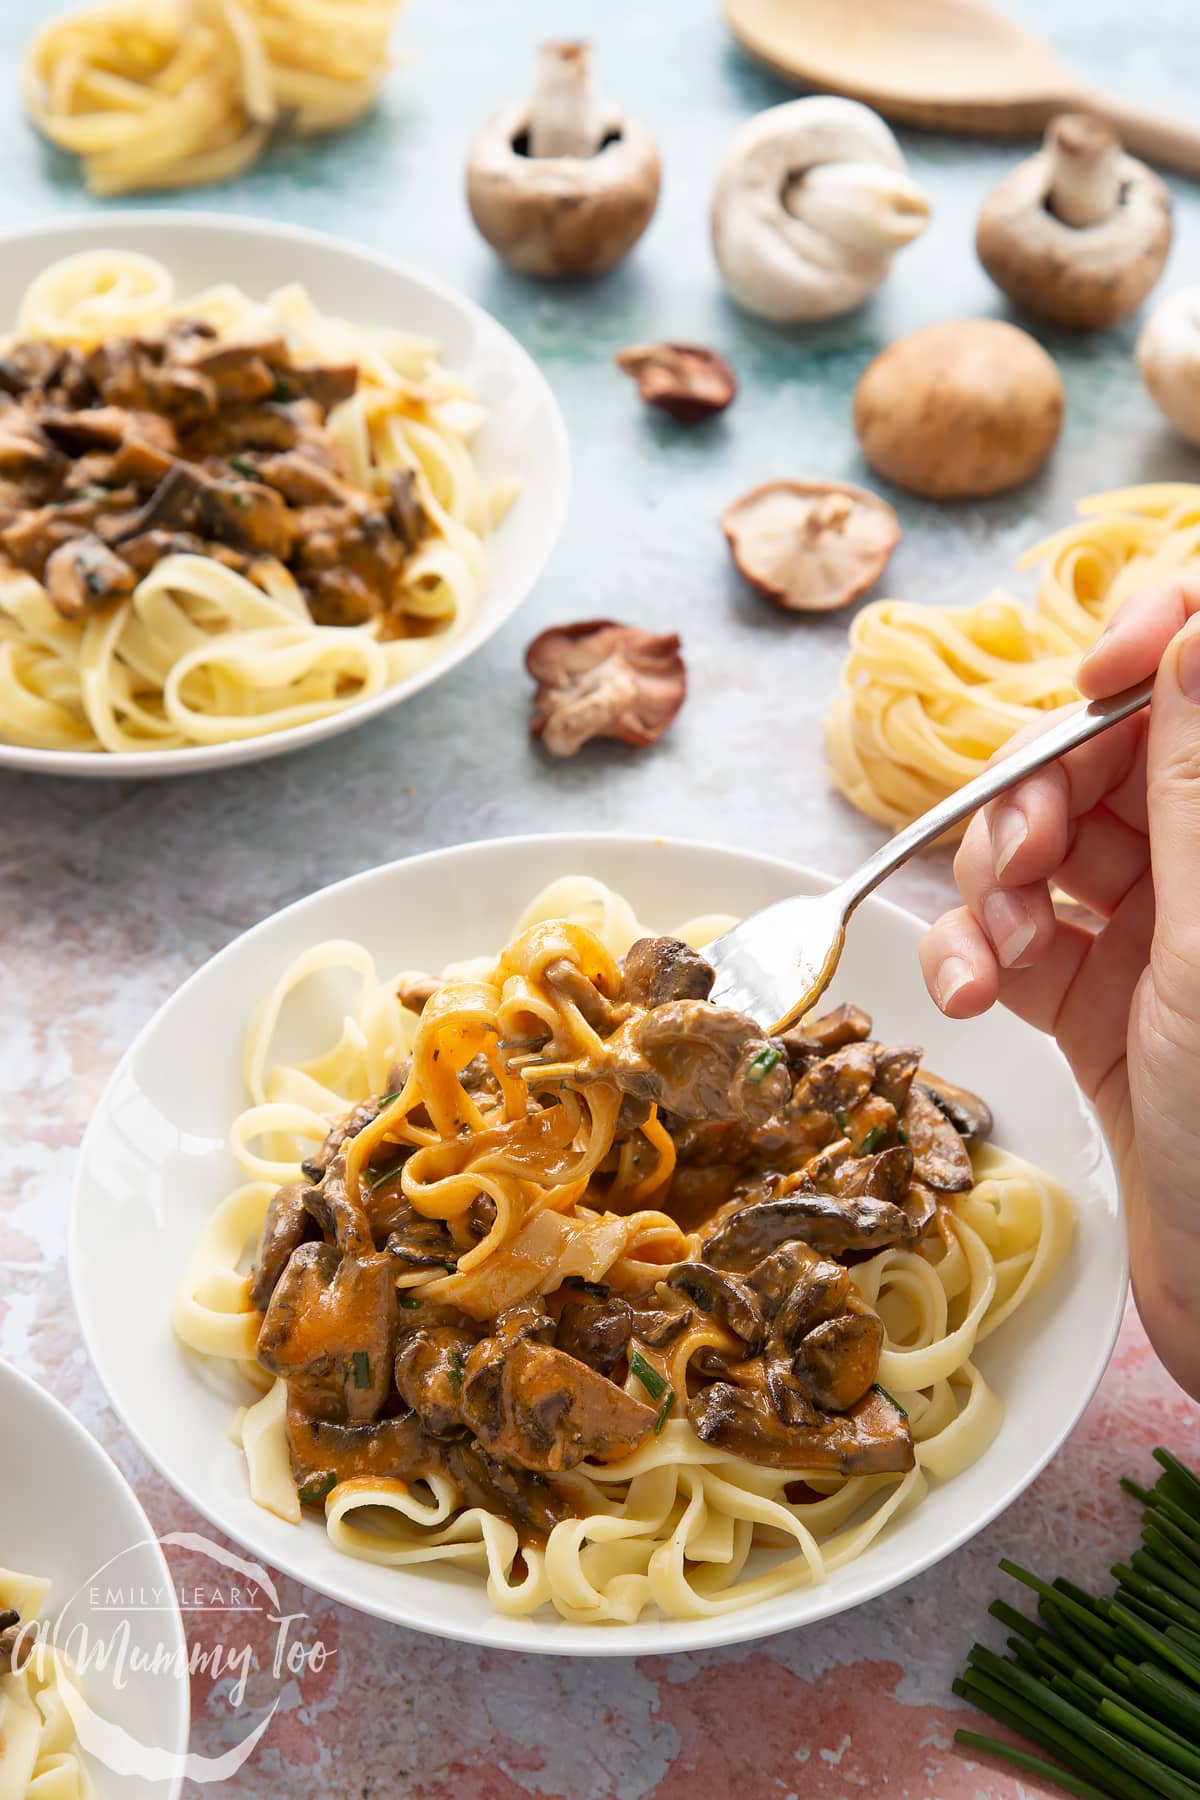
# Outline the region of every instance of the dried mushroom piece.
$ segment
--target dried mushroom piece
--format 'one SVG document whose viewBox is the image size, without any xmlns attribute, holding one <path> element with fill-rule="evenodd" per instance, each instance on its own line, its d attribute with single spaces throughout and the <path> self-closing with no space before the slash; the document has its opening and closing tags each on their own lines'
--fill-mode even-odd
<svg viewBox="0 0 1200 1800">
<path fill-rule="evenodd" d="M 754 589 L 788 611 L 830 611 L 849 604 L 870 588 L 882 573 L 901 535 L 898 519 L 890 505 L 869 491 L 847 483 L 778 480 L 759 485 L 726 508 L 720 518 L 737 569 Z"/>
<path fill-rule="evenodd" d="M 610 620 L 593 620 L 549 629 L 535 638 L 526 651 L 526 667 L 538 684 L 530 731 L 557 757 L 573 756 L 588 740 L 602 735 L 640 748 L 655 742 L 673 721 L 686 695 L 686 671 L 676 633 L 656 634 Z"/>
<path fill-rule="evenodd" d="M 624 372 L 636 378 L 641 398 L 682 423 L 698 423 L 727 408 L 737 393 L 737 383 L 731 367 L 719 353 L 702 345 L 662 343 L 629 347 L 617 353 L 616 364 Z"/>
<path fill-rule="evenodd" d="M 660 163 L 653 138 L 645 125 L 598 99 L 594 88 L 590 45 L 580 42 L 549 42 L 539 50 L 533 91 L 528 102 L 499 112 L 481 127 L 470 149 L 467 172 L 467 198 L 474 222 L 486 240 L 511 266 L 533 276 L 556 277 L 602 274 L 630 251 L 654 215 L 660 184 Z"/>
</svg>

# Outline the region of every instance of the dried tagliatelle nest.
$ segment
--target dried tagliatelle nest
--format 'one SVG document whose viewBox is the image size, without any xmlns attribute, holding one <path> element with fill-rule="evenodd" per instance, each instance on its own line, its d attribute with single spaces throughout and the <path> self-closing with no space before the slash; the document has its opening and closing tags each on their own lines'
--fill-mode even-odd
<svg viewBox="0 0 1200 1800">
<path fill-rule="evenodd" d="M 301 136 L 337 131 L 373 106 L 389 68 L 388 39 L 402 0 L 120 0 L 113 7 L 89 8 L 54 21 L 33 36 L 22 71 L 26 105 L 35 124 L 56 145 L 82 158 L 89 191 L 104 196 L 222 181 L 239 173 L 256 159 L 275 132 Z"/>
<path fill-rule="evenodd" d="M 1080 657 L 1131 592 L 1200 569 L 1200 485 L 1162 483 L 1136 487 L 1084 500 L 1079 505 L 1080 520 L 1024 554 L 1019 566 L 1041 571 L 1033 607 L 1000 589 L 974 607 L 944 608 L 896 600 L 877 601 L 861 610 L 850 630 L 850 649 L 827 720 L 827 750 L 832 784 L 865 815 L 895 828 L 904 825 L 978 774 L 1019 729 L 1079 697 L 1074 675 Z"/>
</svg>

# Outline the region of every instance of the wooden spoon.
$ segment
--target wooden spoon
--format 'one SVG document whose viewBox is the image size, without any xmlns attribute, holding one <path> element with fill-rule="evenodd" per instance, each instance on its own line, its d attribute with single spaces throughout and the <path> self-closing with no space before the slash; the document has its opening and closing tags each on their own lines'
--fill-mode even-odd
<svg viewBox="0 0 1200 1800">
<path fill-rule="evenodd" d="M 1043 41 L 974 0 L 724 0 L 727 22 L 744 48 L 787 80 L 861 100 L 892 119 L 932 129 L 986 135 L 1036 134 L 1057 111 L 1083 109 L 1110 120 L 1128 150 L 1193 175 L 1200 175 L 1200 127 L 1086 88 Z"/>
</svg>

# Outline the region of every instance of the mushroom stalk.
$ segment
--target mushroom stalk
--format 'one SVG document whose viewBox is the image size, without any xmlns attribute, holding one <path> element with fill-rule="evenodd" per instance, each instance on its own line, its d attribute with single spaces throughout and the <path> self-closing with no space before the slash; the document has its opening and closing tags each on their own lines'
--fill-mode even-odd
<svg viewBox="0 0 1200 1800">
<path fill-rule="evenodd" d="M 590 45 L 583 42 L 550 42 L 540 46 L 528 114 L 528 154 L 535 158 L 594 155 L 606 134 L 602 108 L 595 89 Z"/>
<path fill-rule="evenodd" d="M 1086 114 L 1063 114 L 1050 122 L 1045 139 L 1051 177 L 1046 201 L 1052 213 L 1067 225 L 1080 228 L 1095 224 L 1114 213 L 1120 201 L 1122 148 L 1116 134 L 1106 122 Z"/>
<path fill-rule="evenodd" d="M 888 254 L 914 240 L 924 230 L 929 218 L 929 203 L 916 183 L 906 173 L 877 164 L 848 162 L 817 165 L 788 184 L 783 197 L 785 210 L 794 218 L 852 252 L 859 252 L 871 257 Z"/>
</svg>

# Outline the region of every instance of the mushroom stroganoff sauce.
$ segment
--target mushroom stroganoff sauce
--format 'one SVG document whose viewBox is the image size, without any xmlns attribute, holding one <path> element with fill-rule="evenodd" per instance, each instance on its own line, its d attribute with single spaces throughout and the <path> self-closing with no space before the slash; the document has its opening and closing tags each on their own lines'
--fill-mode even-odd
<svg viewBox="0 0 1200 1800">
<path fill-rule="evenodd" d="M 308 1508 L 343 1552 L 393 1567 L 451 1561 L 486 1582 L 493 1606 L 512 1615 L 550 1605 L 572 1622 L 632 1622 L 650 1607 L 677 1618 L 720 1614 L 815 1580 L 861 1553 L 887 1522 L 982 1454 L 1000 1426 L 1003 1408 L 972 1362 L 975 1347 L 1059 1269 L 1074 1230 L 1070 1201 L 1054 1180 L 987 1141 L 992 1119 L 984 1102 L 921 1067 L 919 1049 L 875 1042 L 868 1016 L 849 1004 L 776 1039 L 707 999 L 713 973 L 698 951 L 732 921 L 701 917 L 670 938 L 647 937 L 624 901 L 596 881 L 568 876 L 535 898 L 503 951 L 430 976 L 381 980 L 366 949 L 347 940 L 318 944 L 287 970 L 251 1021 L 244 1060 L 249 1105 L 233 1125 L 233 1151 L 248 1180 L 217 1207 L 174 1299 L 174 1330 L 191 1351 L 236 1362 L 248 1381 L 237 1429 L 255 1501 L 293 1522 Z M 279 1024 L 331 970 L 359 985 L 337 1040 L 305 1064 L 277 1059 Z"/>
<path fill-rule="evenodd" d="M 223 283 L 181 302 L 165 266 L 129 251 L 79 253 L 44 270 L 23 296 L 15 335 L 0 350 L 0 739 L 24 746 L 128 753 L 215 744 L 272 733 L 341 711 L 424 667 L 469 625 L 484 569 L 484 539 L 517 490 L 483 486 L 470 446 L 486 415 L 460 377 L 440 367 L 436 344 L 396 330 L 353 324 L 320 313 L 302 286 L 287 285 L 260 302 Z"/>
</svg>

